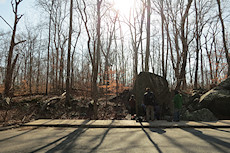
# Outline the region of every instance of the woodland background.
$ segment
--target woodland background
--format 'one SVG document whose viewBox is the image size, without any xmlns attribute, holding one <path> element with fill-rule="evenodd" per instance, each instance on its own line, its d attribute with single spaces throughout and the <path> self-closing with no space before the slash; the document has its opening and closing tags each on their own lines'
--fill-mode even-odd
<svg viewBox="0 0 230 153">
<path fill-rule="evenodd" d="M 229 76 L 230 72 L 229 68 L 230 62 L 229 46 L 230 0 L 133 0 L 129 1 L 130 7 L 125 11 L 116 7 L 116 0 L 36 0 L 33 6 L 40 14 L 39 18 L 29 18 L 23 27 L 17 26 L 24 16 L 19 13 L 20 7 L 25 0 L 11 0 L 12 8 L 11 13 L 14 14 L 14 24 L 11 25 L 1 14 L 1 19 L 9 28 L 9 30 L 0 30 L 0 77 L 1 93 L 6 97 L 15 95 L 36 94 L 61 94 L 66 91 L 67 104 L 69 101 L 71 92 L 80 95 L 91 96 L 96 102 L 100 96 L 107 95 L 114 95 L 132 87 L 136 77 L 140 71 L 145 71 L 155 73 L 167 79 L 170 89 L 182 89 L 187 90 L 195 88 L 209 88 L 214 86 Z M 38 20 L 35 24 L 31 21 Z"/>
</svg>

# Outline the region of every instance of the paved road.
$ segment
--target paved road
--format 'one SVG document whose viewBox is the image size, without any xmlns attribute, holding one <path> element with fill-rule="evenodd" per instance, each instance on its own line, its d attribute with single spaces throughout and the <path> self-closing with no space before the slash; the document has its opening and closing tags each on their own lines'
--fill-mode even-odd
<svg viewBox="0 0 230 153">
<path fill-rule="evenodd" d="M 230 128 L 219 129 L 203 128 L 169 128 L 165 129 L 149 128 L 72 128 L 50 127 L 41 127 L 37 128 L 33 127 L 23 127 L 15 129 L 0 131 L 0 153 L 14 153 L 45 152 L 52 153 L 50 152 L 65 153 L 93 153 L 91 152 L 105 153 L 176 153 L 184 152 L 188 153 L 206 153 L 218 152 L 229 153 L 230 149 Z"/>
</svg>

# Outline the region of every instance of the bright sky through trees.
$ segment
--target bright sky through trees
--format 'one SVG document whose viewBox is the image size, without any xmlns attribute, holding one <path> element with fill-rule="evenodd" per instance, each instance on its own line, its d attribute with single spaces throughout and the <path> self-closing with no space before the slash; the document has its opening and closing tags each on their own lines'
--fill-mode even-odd
<svg viewBox="0 0 230 153">
<path fill-rule="evenodd" d="M 19 21 L 19 26 L 26 24 L 24 20 L 28 20 L 26 22 L 36 23 L 35 19 L 37 18 L 35 17 L 39 15 L 34 12 L 37 11 L 33 8 L 35 8 L 35 0 L 23 0 L 23 1 L 19 6 L 19 14 L 24 14 L 24 16 L 20 22 Z M 10 25 L 13 25 L 14 19 L 14 15 L 12 10 L 11 1 L 12 0 L 0 0 L 0 16 L 4 18 Z M 10 30 L 10 28 L 1 18 L 0 20 L 0 30 L 6 31 Z"/>
<path fill-rule="evenodd" d="M 128 17 L 130 12 L 130 8 L 131 10 L 134 6 L 134 4 L 135 0 L 115 0 L 113 1 L 114 5 L 114 8 L 118 11 L 119 11 L 120 14 L 126 16 L 124 17 Z"/>
</svg>

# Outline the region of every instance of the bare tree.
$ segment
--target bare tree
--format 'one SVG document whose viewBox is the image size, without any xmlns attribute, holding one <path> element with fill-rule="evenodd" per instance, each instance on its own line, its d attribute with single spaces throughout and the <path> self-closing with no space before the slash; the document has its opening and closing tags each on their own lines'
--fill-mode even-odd
<svg viewBox="0 0 230 153">
<path fill-rule="evenodd" d="M 48 46 L 47 61 L 47 66 L 46 81 L 46 95 L 48 95 L 48 91 L 49 77 L 49 67 L 50 53 L 50 49 L 51 35 L 51 25 L 52 27 L 51 23 L 52 25 L 51 21 L 52 15 L 53 10 L 54 0 L 52 0 L 51 9 L 50 7 L 49 14 L 50 12 L 49 21 L 49 30 L 48 34 L 49 33 L 48 40 L 48 44 L 47 48 Z"/>
<path fill-rule="evenodd" d="M 195 33 L 196 49 L 195 54 L 196 52 L 196 58 L 195 73 L 194 84 L 194 88 L 197 89 L 198 87 L 198 75 L 199 61 L 201 64 L 201 78 L 203 81 L 203 66 L 202 49 L 201 38 L 203 31 L 203 30 L 205 26 L 211 19 L 211 17 L 206 18 L 206 17 L 210 11 L 211 7 L 211 3 L 205 2 L 204 2 L 201 0 L 194 0 L 195 14 Z M 199 56 L 199 51 L 200 53 L 200 59 Z"/>
<path fill-rule="evenodd" d="M 13 4 L 13 0 L 11 2 L 11 3 L 14 14 L 14 25 L 12 29 L 12 33 L 10 47 L 8 53 L 7 66 L 6 70 L 5 83 L 4 95 L 7 97 L 10 96 L 10 92 L 12 81 L 12 77 L 15 66 L 18 58 L 19 54 L 16 55 L 13 61 L 12 62 L 13 54 L 15 46 L 23 42 L 25 42 L 25 40 L 17 42 L 17 44 L 15 41 L 17 25 L 19 21 L 22 17 L 24 15 L 18 15 L 18 8 L 19 4 L 24 0 L 15 0 Z"/>
<path fill-rule="evenodd" d="M 135 10 L 133 10 L 133 14 L 132 15 L 130 9 L 129 20 L 127 24 L 129 27 L 130 32 L 131 36 L 132 46 L 134 54 L 133 63 L 133 80 L 135 81 L 136 78 L 138 74 L 138 52 L 139 48 L 142 43 L 143 27 L 145 15 L 146 3 L 144 2 L 142 2 L 143 6 L 141 12 L 141 16 L 139 28 L 138 30 L 137 25 L 137 21 L 140 13 Z M 133 15 L 133 24 L 131 21 L 131 17 Z M 142 57 L 142 61 L 144 60 Z M 135 14 L 136 12 L 136 16 Z"/>
<path fill-rule="evenodd" d="M 185 81 L 186 78 L 185 76 L 186 72 L 185 70 L 187 63 L 188 47 L 188 43 L 186 29 L 185 30 L 186 19 L 188 19 L 188 16 L 189 10 L 191 6 L 193 0 L 188 0 L 188 5 L 187 3 L 186 9 L 181 19 L 181 34 L 180 38 L 181 37 L 183 53 L 182 56 L 183 54 L 183 59 L 179 77 L 177 81 L 176 90 L 180 88 L 182 81 Z M 183 83 L 185 86 L 185 82 Z"/>
<path fill-rule="evenodd" d="M 149 70 L 149 63 L 150 49 L 150 23 L 151 11 L 150 13 L 151 7 L 151 1 L 149 0 L 147 0 L 147 36 L 146 45 L 146 49 L 145 64 L 145 71 L 148 72 Z"/>
<path fill-rule="evenodd" d="M 71 91 L 70 86 L 70 62 L 71 58 L 70 60 L 71 54 L 71 48 L 72 32 L 72 28 L 73 18 L 72 20 L 73 16 L 73 0 L 70 0 L 70 13 L 69 28 L 69 32 L 68 47 L 67 63 L 67 72 L 66 87 L 66 103 L 68 107 L 70 104 L 70 89 Z"/>
<path fill-rule="evenodd" d="M 97 111 L 98 107 L 97 109 L 98 93 L 97 83 L 98 73 L 98 68 L 100 60 L 100 54 L 101 42 L 100 38 L 101 34 L 101 8 L 102 0 L 97 0 L 97 40 L 96 57 L 94 66 L 92 86 L 93 86 L 93 91 L 94 107 L 94 117 L 96 120 L 97 116 Z"/>
<path fill-rule="evenodd" d="M 221 22 L 222 32 L 222 36 L 224 49 L 227 61 L 228 67 L 228 71 L 227 75 L 230 76 L 230 59 L 229 52 L 227 46 L 226 36 L 224 21 L 222 17 L 222 13 L 220 0 L 217 0 L 219 14 L 219 18 Z"/>
<path fill-rule="evenodd" d="M 81 9 L 78 0 L 77 3 L 78 9 L 84 24 L 86 32 L 87 32 L 88 39 L 87 44 L 89 54 L 91 63 L 92 65 L 92 97 L 94 101 L 94 117 L 96 120 L 97 116 L 97 111 L 98 93 L 97 84 L 98 74 L 100 59 L 101 39 L 100 41 L 101 31 L 101 8 L 102 0 L 97 0 L 97 19 L 96 34 L 97 38 L 96 40 L 97 44 L 94 44 L 94 51 L 92 54 L 91 49 L 91 37 L 90 32 L 88 26 L 88 16 L 86 10 L 86 4 L 84 0 L 82 1 L 83 9 Z"/>
</svg>

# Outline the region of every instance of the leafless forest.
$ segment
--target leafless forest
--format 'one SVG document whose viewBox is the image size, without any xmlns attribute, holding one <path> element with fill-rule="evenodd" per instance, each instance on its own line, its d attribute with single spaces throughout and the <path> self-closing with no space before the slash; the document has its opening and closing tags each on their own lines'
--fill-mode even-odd
<svg viewBox="0 0 230 153">
<path fill-rule="evenodd" d="M 11 97 L 14 95 L 37 94 L 61 94 L 66 90 L 66 103 L 69 104 L 70 93 L 89 96 L 95 101 L 103 95 L 114 95 L 132 87 L 136 77 L 141 71 L 151 72 L 157 74 L 166 78 L 171 89 L 180 89 L 209 88 L 217 84 L 230 75 L 229 34 L 230 15 L 229 0 L 129 0 L 129 2 L 114 0 L 36 0 L 33 6 L 40 14 L 40 18 L 29 19 L 30 22 L 22 27 L 19 24 L 24 16 L 19 13 L 20 7 L 24 0 L 11 0 L 12 8 L 11 13 L 14 14 L 14 24 L 10 25 L 8 21 L 2 15 L 0 19 L 11 29 L 7 31 L 0 31 L 0 78 L 1 92 L 4 97 Z M 31 23 L 34 20 L 39 20 L 36 25 Z M 131 5 L 126 7 L 122 5 Z"/>
</svg>

